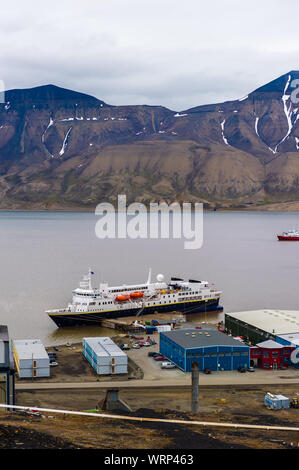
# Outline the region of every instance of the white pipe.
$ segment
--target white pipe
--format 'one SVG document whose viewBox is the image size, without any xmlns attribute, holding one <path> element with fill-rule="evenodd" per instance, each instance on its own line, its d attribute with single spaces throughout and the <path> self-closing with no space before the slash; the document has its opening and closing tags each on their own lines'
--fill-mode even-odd
<svg viewBox="0 0 299 470">
<path fill-rule="evenodd" d="M 168 419 L 156 418 L 147 418 L 137 417 L 118 415 L 112 415 L 108 414 L 87 412 L 51 409 L 21 406 L 0 404 L 0 408 L 9 408 L 22 410 L 31 412 L 36 411 L 65 414 L 73 415 L 86 416 L 124 420 L 137 421 L 157 422 L 179 424 L 193 425 L 217 427 L 228 427 L 239 428 L 271 430 L 292 431 L 299 431 L 299 427 L 265 426 L 267 425 L 254 425 L 244 424 L 211 422 L 199 421 L 189 421 Z"/>
</svg>

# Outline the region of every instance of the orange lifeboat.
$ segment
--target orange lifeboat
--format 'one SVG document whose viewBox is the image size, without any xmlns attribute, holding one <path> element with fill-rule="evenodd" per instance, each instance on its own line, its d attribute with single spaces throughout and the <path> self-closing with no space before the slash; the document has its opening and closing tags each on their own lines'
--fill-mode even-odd
<svg viewBox="0 0 299 470">
<path fill-rule="evenodd" d="M 134 298 L 139 298 L 143 297 L 143 293 L 141 292 L 134 292 L 130 294 L 130 298 L 136 299 Z"/>
<path fill-rule="evenodd" d="M 115 300 L 118 301 L 122 302 L 125 301 L 129 300 L 130 296 L 128 295 L 119 295 L 121 296 L 117 296 Z"/>
</svg>

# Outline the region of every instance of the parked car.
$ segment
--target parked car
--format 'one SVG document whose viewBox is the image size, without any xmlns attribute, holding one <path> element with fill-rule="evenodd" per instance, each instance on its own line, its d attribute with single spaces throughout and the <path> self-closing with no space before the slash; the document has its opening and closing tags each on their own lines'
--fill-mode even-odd
<svg viewBox="0 0 299 470">
<path fill-rule="evenodd" d="M 144 337 L 132 336 L 135 340 L 144 340 Z"/>
<path fill-rule="evenodd" d="M 127 344 L 121 344 L 120 348 L 123 350 L 129 350 L 130 348 L 131 347 Z"/>
<path fill-rule="evenodd" d="M 148 353 L 148 357 L 154 357 L 158 354 L 152 351 L 151 351 L 149 352 Z"/>
<path fill-rule="evenodd" d="M 169 361 L 165 361 L 167 362 L 162 362 L 161 367 L 161 369 L 171 369 L 176 368 L 176 365 L 173 363 Z"/>
<path fill-rule="evenodd" d="M 50 361 L 50 366 L 58 366 L 59 365 L 58 362 L 54 361 Z"/>
<path fill-rule="evenodd" d="M 137 343 L 135 343 L 135 345 L 134 343 L 132 347 L 135 349 L 140 349 L 141 346 Z"/>
<path fill-rule="evenodd" d="M 248 367 L 247 370 L 249 372 L 255 372 L 255 371 L 254 367 Z"/>
<path fill-rule="evenodd" d="M 147 347 L 152 345 L 151 344 L 151 343 L 147 341 L 143 343 L 143 346 Z"/>
<path fill-rule="evenodd" d="M 154 357 L 154 360 L 157 361 L 168 361 L 166 360 L 168 359 L 163 356 L 158 356 Z"/>
<path fill-rule="evenodd" d="M 58 356 L 54 353 L 49 352 L 48 354 L 50 361 L 52 359 L 56 359 L 57 357 Z"/>
<path fill-rule="evenodd" d="M 238 372 L 243 373 L 247 372 L 246 371 L 245 367 L 241 366 L 239 367 L 238 368 Z"/>
<path fill-rule="evenodd" d="M 206 374 L 211 374 L 211 370 L 209 368 L 205 368 L 203 372 Z"/>
</svg>

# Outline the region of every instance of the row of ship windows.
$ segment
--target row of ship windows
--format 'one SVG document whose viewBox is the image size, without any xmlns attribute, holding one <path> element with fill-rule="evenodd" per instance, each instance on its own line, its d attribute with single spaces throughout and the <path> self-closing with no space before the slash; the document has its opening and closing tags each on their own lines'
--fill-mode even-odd
<svg viewBox="0 0 299 470">
<path fill-rule="evenodd" d="M 185 295 L 195 295 L 200 293 L 197 291 L 195 292 L 189 292 L 191 293 L 185 292 L 177 294 L 180 296 Z"/>
<path fill-rule="evenodd" d="M 137 291 L 135 290 L 141 291 L 149 288 L 146 286 L 142 286 L 144 287 L 136 288 L 137 287 L 133 288 L 125 288 L 121 289 L 111 290 L 111 292 L 115 293 L 131 291 Z"/>
<path fill-rule="evenodd" d="M 106 302 L 99 303 L 99 306 L 104 305 L 110 305 L 114 303 L 112 301 L 108 301 Z M 83 303 L 80 305 L 89 305 L 91 306 L 96 305 L 96 302 L 94 302 L 87 304 L 88 303 Z M 151 305 L 155 305 L 163 303 L 163 302 L 151 302 Z M 203 298 L 200 296 L 198 296 L 193 298 L 195 300 L 200 300 Z M 167 300 L 169 301 L 164 301 L 164 305 L 171 302 L 171 300 Z M 187 298 L 182 298 L 184 299 L 180 299 L 181 301 L 190 300 Z M 172 300 L 172 302 L 175 303 L 178 301 L 173 299 Z M 205 298 L 208 298 L 210 296 L 205 296 Z M 148 304 L 149 306 L 149 303 Z"/>
</svg>

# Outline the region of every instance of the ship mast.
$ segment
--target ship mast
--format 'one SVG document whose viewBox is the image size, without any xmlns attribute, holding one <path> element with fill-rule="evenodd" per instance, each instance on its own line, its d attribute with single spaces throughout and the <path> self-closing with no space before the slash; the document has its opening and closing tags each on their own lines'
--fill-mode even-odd
<svg viewBox="0 0 299 470">
<path fill-rule="evenodd" d="M 148 286 L 151 282 L 151 268 L 149 268 L 149 272 L 148 277 L 147 284 Z"/>
<path fill-rule="evenodd" d="M 91 279 L 91 274 L 92 272 L 90 267 L 88 271 L 88 276 L 89 290 L 92 290 Z"/>
</svg>

